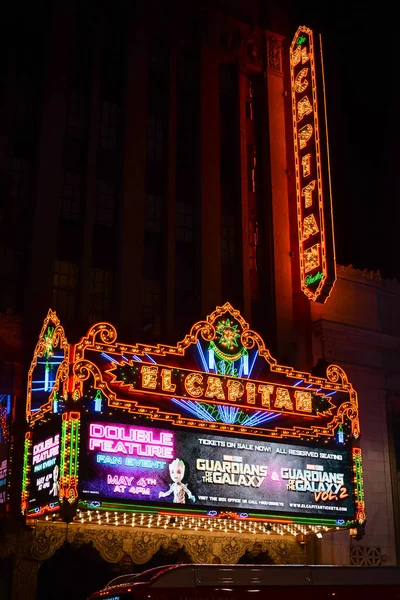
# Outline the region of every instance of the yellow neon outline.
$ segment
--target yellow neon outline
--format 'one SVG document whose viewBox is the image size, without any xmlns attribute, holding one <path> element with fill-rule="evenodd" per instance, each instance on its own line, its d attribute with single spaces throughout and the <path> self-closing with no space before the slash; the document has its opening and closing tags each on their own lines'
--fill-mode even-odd
<svg viewBox="0 0 400 600">
<path fill-rule="evenodd" d="M 290 49 L 290 70 L 291 76 L 292 110 L 296 181 L 297 215 L 301 288 L 303 292 L 310 300 L 317 301 L 324 291 L 323 301 L 326 302 L 333 288 L 336 278 L 336 262 L 334 247 L 332 201 L 327 123 L 326 118 L 326 102 L 323 72 L 323 89 L 327 145 L 327 151 L 329 190 L 329 198 L 323 198 L 321 162 L 319 113 L 317 97 L 315 59 L 313 34 L 312 30 L 304 26 L 300 26 L 293 39 Z M 298 63 L 294 64 L 292 59 L 297 40 L 300 34 L 305 34 L 309 37 L 306 43 L 309 47 L 309 53 L 313 115 L 313 130 L 315 154 L 311 156 L 310 163 L 313 162 L 315 169 L 315 178 L 317 182 L 318 212 L 313 212 L 314 216 L 318 215 L 319 232 L 313 235 L 313 244 L 319 241 L 321 249 L 321 268 L 322 276 L 316 289 L 312 292 L 306 284 L 306 276 L 304 260 L 305 242 L 302 230 L 304 215 L 301 192 L 305 182 L 301 170 L 300 150 L 298 136 L 299 123 L 297 119 L 297 106 L 298 100 L 296 96 L 294 71 Z M 325 230 L 324 205 L 327 201 L 330 205 L 333 252 L 334 276 L 330 289 L 326 293 L 326 283 L 328 275 Z M 322 45 L 321 48 L 321 62 L 323 71 L 322 54 Z"/>
</svg>

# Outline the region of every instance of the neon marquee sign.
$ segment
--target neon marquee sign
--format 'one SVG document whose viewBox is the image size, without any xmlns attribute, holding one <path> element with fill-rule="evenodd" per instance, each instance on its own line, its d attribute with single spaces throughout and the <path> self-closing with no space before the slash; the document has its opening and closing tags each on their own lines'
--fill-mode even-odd
<svg viewBox="0 0 400 600">
<path fill-rule="evenodd" d="M 315 44 L 312 30 L 302 26 L 298 28 L 290 49 L 291 88 L 292 94 L 292 110 L 296 180 L 297 212 L 301 289 L 310 300 L 324 303 L 329 296 L 336 279 L 335 255 L 329 165 L 328 143 L 321 39 Z"/>
<path fill-rule="evenodd" d="M 131 392 L 153 392 L 161 391 L 164 395 L 183 398 L 185 397 L 200 400 L 242 404 L 269 411 L 284 412 L 288 411 L 294 414 L 316 414 L 316 410 L 312 392 L 284 386 L 275 386 L 269 383 L 262 382 L 245 379 L 224 377 L 220 375 L 207 375 L 200 372 L 181 369 L 171 369 L 161 365 L 157 366 L 150 364 L 137 363 L 130 361 L 123 364 L 114 366 L 110 371 L 113 377 L 113 384 L 118 382 L 128 385 Z"/>
<path fill-rule="evenodd" d="M 268 518 L 269 513 L 285 513 L 285 518 L 336 519 L 339 511 L 348 523 L 355 518 L 365 520 L 360 450 L 357 446 L 360 432 L 357 395 L 343 370 L 338 365 L 328 365 L 325 376 L 308 373 L 276 363 L 261 337 L 228 302 L 192 326 L 186 337 L 174 345 L 125 344 L 118 341 L 116 329 L 109 323 L 95 323 L 75 346 L 68 344 L 55 314 L 49 311 L 32 364 L 32 385 L 28 387 L 27 410 L 29 429 L 26 434 L 23 475 L 22 511 L 28 518 L 57 510 L 69 514 L 67 508 L 76 504 L 107 510 L 122 503 L 135 511 L 142 502 L 158 511 L 171 511 L 174 504 L 187 505 L 186 511 L 206 514 L 210 507 L 219 510 L 254 510 L 259 518 Z M 45 348 L 58 348 L 61 340 L 64 354 L 45 404 L 32 408 L 32 392 L 37 366 L 46 366 Z M 48 412 L 46 425 L 41 417 Z M 318 270 L 312 276 L 319 282 Z M 307 500 L 310 506 L 300 507 Z"/>
</svg>

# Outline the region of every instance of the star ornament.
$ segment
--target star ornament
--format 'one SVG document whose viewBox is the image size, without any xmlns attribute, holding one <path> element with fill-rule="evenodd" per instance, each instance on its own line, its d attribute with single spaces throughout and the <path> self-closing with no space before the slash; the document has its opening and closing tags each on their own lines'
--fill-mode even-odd
<svg viewBox="0 0 400 600">
<path fill-rule="evenodd" d="M 238 324 L 234 324 L 229 318 L 223 321 L 219 321 L 216 330 L 217 334 L 220 335 L 219 343 L 223 346 L 230 350 L 234 347 L 238 347 L 237 338 L 239 338 L 241 333 L 237 332 Z"/>
</svg>

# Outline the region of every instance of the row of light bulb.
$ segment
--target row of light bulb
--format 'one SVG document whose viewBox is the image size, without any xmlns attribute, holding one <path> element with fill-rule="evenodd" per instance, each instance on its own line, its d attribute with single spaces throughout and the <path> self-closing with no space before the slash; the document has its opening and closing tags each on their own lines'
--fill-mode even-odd
<svg viewBox="0 0 400 600">
<path fill-rule="evenodd" d="M 82 511 L 78 509 L 74 523 L 89 523 L 101 525 L 107 524 L 118 526 L 122 525 L 152 529 L 166 529 L 203 531 L 233 533 L 240 533 L 244 532 L 256 534 L 262 534 L 289 535 L 294 536 L 301 535 L 320 534 L 333 529 L 326 526 L 298 524 L 269 523 L 247 520 L 234 520 L 223 518 L 219 518 L 184 516 L 156 515 L 140 513 L 127 513 L 92 510 Z M 48 514 L 44 520 L 49 520 Z"/>
</svg>

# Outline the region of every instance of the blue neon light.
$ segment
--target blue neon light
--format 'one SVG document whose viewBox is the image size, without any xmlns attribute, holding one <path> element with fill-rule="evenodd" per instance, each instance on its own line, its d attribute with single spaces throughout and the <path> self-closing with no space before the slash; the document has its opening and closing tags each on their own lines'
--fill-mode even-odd
<svg viewBox="0 0 400 600">
<path fill-rule="evenodd" d="M 235 406 L 217 405 L 215 407 L 217 411 L 219 419 L 214 417 L 211 411 L 214 410 L 214 406 L 209 406 L 210 412 L 207 408 L 207 405 L 204 405 L 196 401 L 179 399 L 173 398 L 172 401 L 179 406 L 195 416 L 197 418 L 204 421 L 213 422 L 218 422 L 219 420 L 224 423 L 231 424 L 235 423 L 239 414 L 240 408 Z M 277 413 L 262 411 L 257 411 L 253 413 L 245 416 L 243 420 L 240 424 L 244 426 L 253 427 L 279 417 L 282 413 Z"/>
<path fill-rule="evenodd" d="M 258 355 L 258 351 L 255 351 L 253 360 L 248 374 L 247 378 L 250 378 L 251 374 L 252 373 L 255 362 Z"/>
<path fill-rule="evenodd" d="M 234 424 L 238 413 L 240 408 L 232 406 L 218 405 L 217 407 L 222 421 L 225 423 Z"/>
<path fill-rule="evenodd" d="M 118 365 L 118 361 L 114 358 L 110 357 L 109 355 L 105 353 L 101 353 L 102 356 L 107 359 L 114 363 L 117 363 Z"/>
<path fill-rule="evenodd" d="M 217 421 L 213 416 L 209 414 L 205 408 L 197 402 L 189 400 L 185 401 L 172 398 L 172 401 L 176 404 L 180 406 L 201 420 L 210 421 Z"/>
<path fill-rule="evenodd" d="M 249 369 L 248 370 L 249 364 L 249 357 L 248 353 L 247 353 L 242 356 L 242 360 L 243 368 L 244 375 L 248 375 Z"/>
<path fill-rule="evenodd" d="M 331 392 L 327 394 L 325 394 L 325 396 L 329 396 L 333 395 L 337 393 L 337 391 L 332 391 L 334 392 Z"/>
<path fill-rule="evenodd" d="M 57 362 L 52 360 L 50 363 L 47 361 L 37 361 L 37 364 L 42 364 L 47 365 L 49 364 L 50 366 L 57 365 L 61 364 L 62 361 Z"/>
<path fill-rule="evenodd" d="M 207 372 L 208 374 L 209 370 L 201 345 L 199 340 L 197 340 L 197 344 L 196 344 L 199 355 L 202 362 L 203 367 L 205 371 L 206 372 Z"/>
<path fill-rule="evenodd" d="M 209 348 L 208 351 L 208 365 L 210 370 L 215 369 L 215 361 L 214 350 L 211 348 Z"/>
<path fill-rule="evenodd" d="M 293 387 L 295 387 L 301 384 L 304 380 L 302 380 L 304 379 L 300 380 L 293 385 Z"/>
<path fill-rule="evenodd" d="M 253 414 L 246 417 L 242 424 L 244 426 L 256 426 L 281 416 L 281 413 L 270 413 L 263 411 L 258 411 Z"/>
<path fill-rule="evenodd" d="M 242 375 L 244 370 L 244 365 L 243 361 L 244 357 L 241 357 L 239 365 L 239 369 L 238 376 L 239 378 L 243 376 Z M 246 372 L 245 374 L 247 374 Z"/>
<path fill-rule="evenodd" d="M 157 364 L 156 362 L 150 355 L 146 354 L 145 355 L 152 363 Z"/>
<path fill-rule="evenodd" d="M 142 362 L 142 359 L 135 355 L 133 355 L 134 360 L 139 361 L 137 362 Z"/>
</svg>

